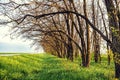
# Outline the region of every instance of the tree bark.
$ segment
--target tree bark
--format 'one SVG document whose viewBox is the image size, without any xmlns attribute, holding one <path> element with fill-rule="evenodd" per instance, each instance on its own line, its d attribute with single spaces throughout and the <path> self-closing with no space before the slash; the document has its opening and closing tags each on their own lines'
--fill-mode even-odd
<svg viewBox="0 0 120 80">
<path fill-rule="evenodd" d="M 90 28 L 88 23 L 87 22 L 86 20 L 86 33 L 87 43 L 86 41 L 87 45 L 86 58 L 86 67 L 89 67 L 90 63 Z M 84 14 L 88 19 L 87 11 L 87 7 L 86 0 L 84 0 Z"/>
<path fill-rule="evenodd" d="M 117 13 L 116 14 L 113 12 L 117 12 L 117 9 L 115 7 L 113 0 L 105 0 L 105 3 L 107 10 L 109 17 L 108 15 L 109 21 L 109 25 L 112 30 L 111 34 L 112 32 L 112 43 L 111 48 L 113 52 L 114 56 L 115 71 L 115 76 L 116 78 L 120 78 L 120 33 L 119 35 L 120 32 L 119 27 L 120 27 L 119 23 L 119 19 L 117 15 L 119 14 Z"/>
<path fill-rule="evenodd" d="M 120 63 L 116 63 L 115 61 L 114 65 L 115 63 L 115 76 L 116 78 L 120 78 Z"/>
</svg>

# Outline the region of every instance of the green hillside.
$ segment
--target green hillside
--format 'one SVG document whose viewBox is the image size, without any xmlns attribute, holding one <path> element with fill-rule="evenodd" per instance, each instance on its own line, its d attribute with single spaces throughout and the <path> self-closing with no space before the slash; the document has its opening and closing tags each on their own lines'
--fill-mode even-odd
<svg viewBox="0 0 120 80">
<path fill-rule="evenodd" d="M 6 57 L 0 56 L 0 80 L 113 80 L 114 74 L 114 69 L 113 62 L 109 67 L 107 64 L 106 60 L 101 63 L 102 64 L 97 64 L 92 61 L 91 64 L 92 65 L 88 68 L 86 68 L 80 67 L 80 62 L 77 60 L 73 62 L 71 62 L 65 59 L 61 59 L 54 56 L 53 56 L 46 54 L 21 54 L 23 55 L 11 56 L 4 56 Z M 104 57 L 103 59 L 105 59 Z"/>
</svg>

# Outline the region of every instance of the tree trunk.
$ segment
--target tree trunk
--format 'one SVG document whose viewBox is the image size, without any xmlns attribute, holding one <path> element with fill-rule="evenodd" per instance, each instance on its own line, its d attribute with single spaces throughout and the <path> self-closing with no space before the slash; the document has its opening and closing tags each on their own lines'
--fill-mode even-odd
<svg viewBox="0 0 120 80">
<path fill-rule="evenodd" d="M 117 13 L 117 10 L 113 1 L 114 0 L 105 0 L 105 3 L 107 10 L 109 17 L 108 15 L 109 21 L 109 25 L 112 30 L 111 32 L 112 34 L 112 43 L 111 48 L 113 52 L 114 56 L 115 70 L 115 76 L 116 78 L 120 78 L 120 33 L 119 35 L 120 32 L 119 27 L 120 29 L 119 20 L 120 20 L 118 16 L 119 13 Z M 116 13 L 117 14 L 114 13 L 115 11 Z"/>
<path fill-rule="evenodd" d="M 71 43 L 68 44 L 67 53 L 68 54 L 67 57 L 69 60 L 73 61 L 73 50 L 72 41 L 68 41 Z"/>
<path fill-rule="evenodd" d="M 100 46 L 99 45 L 95 45 L 95 46 L 94 50 L 95 48 L 94 53 L 94 59 L 97 64 L 100 60 Z"/>
<path fill-rule="evenodd" d="M 115 35 L 111 36 L 113 37 L 112 41 L 113 43 L 112 48 L 111 46 L 114 56 L 112 57 L 114 57 L 115 71 L 115 76 L 116 78 L 120 78 L 120 37 L 119 37 Z"/>
<path fill-rule="evenodd" d="M 96 32 L 96 31 L 93 32 L 94 36 L 93 34 L 94 38 L 93 40 L 94 52 L 94 61 L 97 63 L 101 61 L 100 50 L 100 39 L 97 33 Z"/>
<path fill-rule="evenodd" d="M 107 43 L 107 53 L 108 61 L 108 65 L 110 65 L 111 59 L 111 53 L 110 48 Z"/>
<path fill-rule="evenodd" d="M 86 64 L 86 54 L 82 54 L 81 56 L 82 60 L 82 65 L 83 67 L 87 67 Z"/>
<path fill-rule="evenodd" d="M 120 53 L 118 54 L 117 52 L 115 55 L 114 53 L 114 58 L 115 70 L 115 76 L 116 78 L 120 78 Z"/>
<path fill-rule="evenodd" d="M 120 63 L 115 62 L 114 65 L 115 63 L 115 76 L 116 78 L 120 78 Z"/>
<path fill-rule="evenodd" d="M 85 49 L 87 49 L 85 57 L 87 58 L 85 58 L 86 60 L 86 67 L 89 67 L 90 63 L 90 28 L 88 23 L 86 21 L 86 33 L 87 43 L 86 41 L 87 45 L 87 48 Z M 88 18 L 87 12 L 87 8 L 86 5 L 87 7 L 86 1 L 87 0 L 84 0 L 84 15 Z"/>
</svg>

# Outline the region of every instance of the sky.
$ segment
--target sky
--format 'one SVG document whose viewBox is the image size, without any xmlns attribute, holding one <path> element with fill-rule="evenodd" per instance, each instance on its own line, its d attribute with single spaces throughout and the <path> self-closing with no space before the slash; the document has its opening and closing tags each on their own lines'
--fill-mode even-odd
<svg viewBox="0 0 120 80">
<path fill-rule="evenodd" d="M 32 46 L 32 48 L 30 47 L 31 41 L 27 40 L 25 42 L 25 40 L 20 38 L 12 39 L 11 40 L 10 35 L 8 35 L 10 31 L 10 28 L 9 27 L 5 25 L 1 25 L 0 28 L 0 52 L 25 52 L 32 53 L 41 52 L 39 53 L 44 52 L 42 48 L 42 46 L 39 50 L 35 50 Z M 0 2 L 6 2 L 9 0 L 0 0 Z M 0 15 L 0 19 L 4 19 L 2 18 L 7 19 L 5 17 L 1 16 Z M 17 2 L 22 3 L 22 0 L 16 0 Z M 28 0 L 24 0 L 26 1 Z"/>
<path fill-rule="evenodd" d="M 23 39 L 18 38 L 12 39 L 11 40 L 10 35 L 8 35 L 10 31 L 9 27 L 4 26 L 0 26 L 0 52 L 21 52 L 34 53 L 42 53 L 43 51 L 42 47 L 40 50 L 35 50 L 34 48 L 30 47 L 31 41 L 27 40 L 26 41 Z"/>
<path fill-rule="evenodd" d="M 34 53 L 39 52 L 44 52 L 42 48 L 41 49 L 37 51 L 33 48 L 30 47 L 31 41 L 27 40 L 26 41 L 23 39 L 18 38 L 14 39 L 11 39 L 9 35 L 6 34 L 9 34 L 10 30 L 9 32 L 9 27 L 5 26 L 0 26 L 0 52 L 28 52 L 32 53 L 36 52 Z M 13 0 L 20 3 L 22 3 L 22 0 Z M 6 2 L 9 0 L 0 0 L 0 2 Z M 0 18 L 4 18 L 6 17 L 1 17 L 0 15 Z M 24 1 L 27 2 L 27 0 Z M 102 49 L 101 51 L 103 51 Z"/>
</svg>

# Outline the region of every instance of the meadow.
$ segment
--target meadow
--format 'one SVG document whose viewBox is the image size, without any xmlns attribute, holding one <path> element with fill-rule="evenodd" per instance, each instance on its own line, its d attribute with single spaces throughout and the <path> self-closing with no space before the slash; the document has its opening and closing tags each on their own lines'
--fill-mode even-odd
<svg viewBox="0 0 120 80">
<path fill-rule="evenodd" d="M 100 63 L 94 63 L 93 59 L 89 68 L 84 68 L 80 66 L 80 58 L 78 58 L 73 62 L 70 61 L 65 59 L 58 58 L 54 56 L 47 54 L 20 54 L 22 55 L 8 56 L 0 56 L 0 80 L 113 80 L 114 78 L 114 68 L 113 61 L 112 61 L 111 65 L 108 66 L 107 63 L 107 58 L 104 54 L 102 57 L 102 62 Z"/>
</svg>

